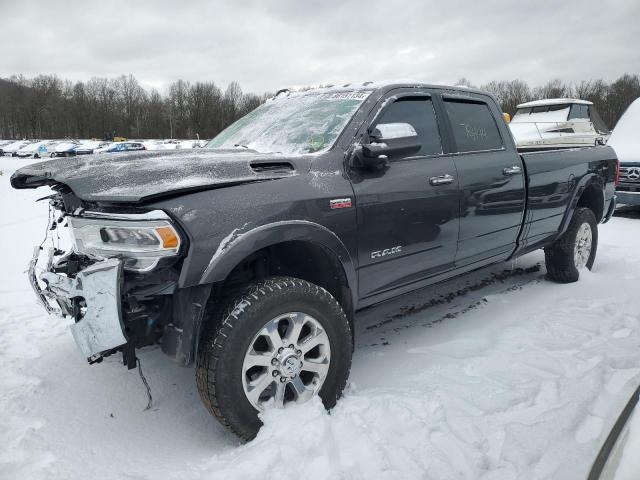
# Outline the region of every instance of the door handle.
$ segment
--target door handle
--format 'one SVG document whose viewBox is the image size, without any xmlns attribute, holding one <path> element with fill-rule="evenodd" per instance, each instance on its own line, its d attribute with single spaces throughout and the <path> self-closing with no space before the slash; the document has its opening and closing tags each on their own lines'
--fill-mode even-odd
<svg viewBox="0 0 640 480">
<path fill-rule="evenodd" d="M 436 186 L 449 184 L 453 183 L 454 179 L 454 177 L 448 174 L 445 174 L 445 175 L 430 177 L 429 182 L 432 186 Z"/>
<path fill-rule="evenodd" d="M 512 166 L 503 169 L 503 175 L 506 176 L 511 176 L 519 174 L 523 171 L 522 170 L 520 166 Z"/>
</svg>

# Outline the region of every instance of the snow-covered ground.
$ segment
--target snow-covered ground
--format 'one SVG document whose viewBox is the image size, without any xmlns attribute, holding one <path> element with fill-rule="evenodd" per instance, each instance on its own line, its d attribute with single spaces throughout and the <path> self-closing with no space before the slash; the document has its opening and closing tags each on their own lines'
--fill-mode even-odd
<svg viewBox="0 0 640 480">
<path fill-rule="evenodd" d="M 618 216 L 601 228 L 598 256 L 593 272 L 585 272 L 577 284 L 560 285 L 545 281 L 542 253 L 533 253 L 512 264 L 499 265 L 403 299 L 402 303 L 360 315 L 349 389 L 330 415 L 316 402 L 265 414 L 265 427 L 254 441 L 242 446 L 210 417 L 201 404 L 195 386 L 193 369 L 176 366 L 156 348 L 140 353 L 143 369 L 153 392 L 153 409 L 143 412 L 148 399 L 136 370 L 127 371 L 116 356 L 91 367 L 80 357 L 64 320 L 47 317 L 36 303 L 23 271 L 34 246 L 44 234 L 47 205 L 33 202 L 47 192 L 10 190 L 9 173 L 26 162 L 2 157 L 0 183 L 0 259 L 0 479 L 268 479 L 272 478 L 339 479 L 584 479 L 603 440 L 640 378 L 640 214 Z"/>
</svg>

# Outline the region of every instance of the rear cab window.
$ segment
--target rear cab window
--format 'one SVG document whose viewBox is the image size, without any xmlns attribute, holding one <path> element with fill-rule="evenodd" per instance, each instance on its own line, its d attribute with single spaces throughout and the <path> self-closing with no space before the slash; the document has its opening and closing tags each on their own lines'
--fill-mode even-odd
<svg viewBox="0 0 640 480">
<path fill-rule="evenodd" d="M 494 117 L 488 105 L 484 101 L 452 99 L 444 98 L 445 109 L 449 118 L 457 152 L 461 153 L 504 149 L 504 144 Z"/>
</svg>

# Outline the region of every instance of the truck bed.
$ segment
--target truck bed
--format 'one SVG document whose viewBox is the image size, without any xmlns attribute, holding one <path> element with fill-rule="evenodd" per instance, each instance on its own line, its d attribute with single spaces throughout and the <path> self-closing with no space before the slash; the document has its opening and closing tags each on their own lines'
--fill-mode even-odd
<svg viewBox="0 0 640 480">
<path fill-rule="evenodd" d="M 600 146 L 549 150 L 520 153 L 527 175 L 527 212 L 519 245 L 526 250 L 533 250 L 553 239 L 562 228 L 571 201 L 579 197 L 579 191 L 585 189 L 592 173 L 599 179 L 599 196 L 603 190 L 605 210 L 599 214 L 601 220 L 615 194 L 614 184 L 617 162 L 615 152 L 611 147 Z"/>
</svg>

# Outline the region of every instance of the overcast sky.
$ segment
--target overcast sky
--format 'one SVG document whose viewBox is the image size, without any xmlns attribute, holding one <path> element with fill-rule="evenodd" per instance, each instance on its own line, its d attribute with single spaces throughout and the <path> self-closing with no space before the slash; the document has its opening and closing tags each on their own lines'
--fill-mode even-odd
<svg viewBox="0 0 640 480">
<path fill-rule="evenodd" d="M 521 78 L 535 85 L 554 78 L 570 81 L 600 78 L 611 80 L 625 72 L 640 73 L 640 0 L 600 1 L 541 1 L 451 0 L 429 1 L 388 0 L 383 2 L 356 0 L 274 0 L 196 1 L 192 0 L 64 1 L 0 0 L 0 77 L 49 73 L 74 80 L 133 73 L 144 86 L 164 90 L 175 79 L 214 81 L 222 87 L 237 79 L 244 91 L 260 93 L 287 86 L 383 79 L 416 79 L 434 83 L 452 83 L 464 76 L 477 85 L 492 80 Z"/>
</svg>

